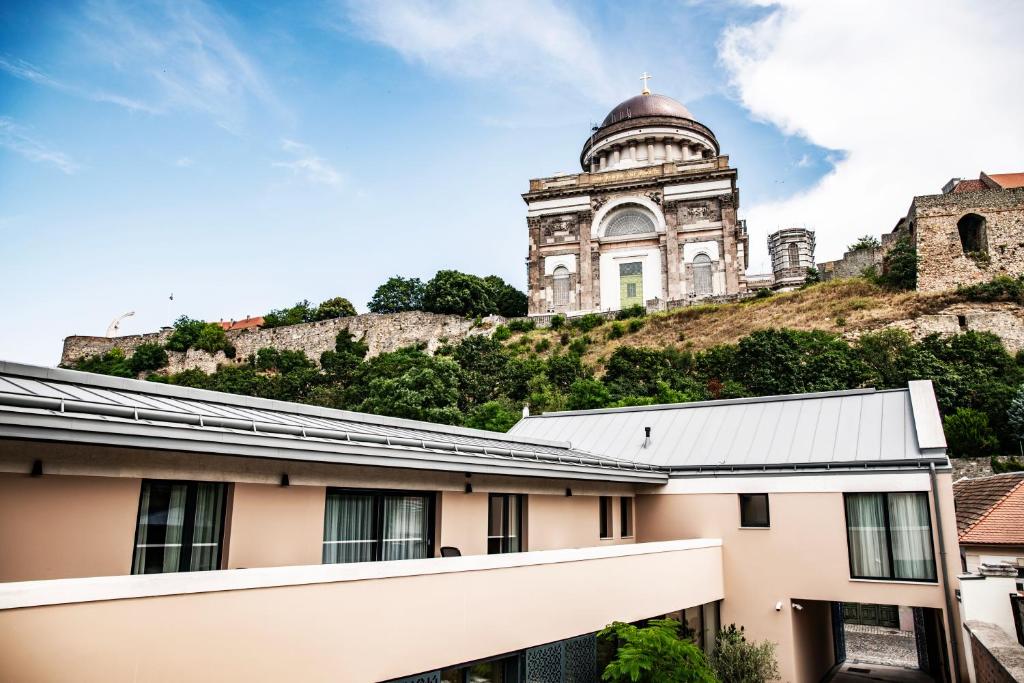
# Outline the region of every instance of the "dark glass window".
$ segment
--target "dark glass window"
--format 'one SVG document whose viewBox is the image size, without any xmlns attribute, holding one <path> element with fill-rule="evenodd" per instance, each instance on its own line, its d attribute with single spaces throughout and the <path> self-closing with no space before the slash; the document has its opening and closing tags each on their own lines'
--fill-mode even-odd
<svg viewBox="0 0 1024 683">
<path fill-rule="evenodd" d="M 522 537 L 523 504 L 524 496 L 517 494 L 500 494 L 492 493 L 489 497 L 488 520 L 488 554 L 519 552 L 523 550 Z"/>
<path fill-rule="evenodd" d="M 323 551 L 323 563 L 342 563 L 425 558 L 431 556 L 433 551 L 433 495 L 428 493 L 408 492 L 389 492 L 358 490 L 333 490 L 328 490 L 325 511 Z"/>
<path fill-rule="evenodd" d="M 599 501 L 600 505 L 600 538 L 604 539 L 613 537 L 612 520 L 612 498 L 609 496 L 601 496 Z"/>
<path fill-rule="evenodd" d="M 762 528 L 770 526 L 769 507 L 769 503 L 768 494 L 739 494 L 741 521 L 741 527 L 749 527 Z"/>
<path fill-rule="evenodd" d="M 937 580 L 932 541 L 928 495 L 923 492 L 895 492 L 891 493 L 849 493 L 844 495 L 851 577 L 927 581 Z"/>
<path fill-rule="evenodd" d="M 522 680 L 520 673 L 520 658 L 517 654 L 510 656 L 474 664 L 447 668 L 440 672 L 440 679 L 442 683 L 517 683 Z"/>
<path fill-rule="evenodd" d="M 628 538 L 634 536 L 633 523 L 633 497 L 622 497 L 620 500 L 620 533 L 623 538 Z"/>
<path fill-rule="evenodd" d="M 226 485 L 222 483 L 144 480 L 141 487 L 139 513 L 132 567 L 133 574 L 215 570 L 220 568 Z"/>
</svg>

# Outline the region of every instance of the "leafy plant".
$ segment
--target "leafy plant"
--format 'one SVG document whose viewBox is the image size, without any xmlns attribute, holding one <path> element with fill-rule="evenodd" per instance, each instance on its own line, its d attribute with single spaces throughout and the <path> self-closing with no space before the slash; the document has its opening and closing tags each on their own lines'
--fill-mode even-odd
<svg viewBox="0 0 1024 683">
<path fill-rule="evenodd" d="M 625 326 L 620 322 L 617 321 L 612 323 L 607 331 L 606 336 L 609 340 L 621 338 L 625 333 Z"/>
<path fill-rule="evenodd" d="M 397 276 L 390 278 L 376 289 L 373 296 L 367 306 L 370 312 L 383 314 L 417 310 L 422 310 L 423 304 L 424 284 L 417 278 L 405 278 Z"/>
<path fill-rule="evenodd" d="M 716 678 L 703 652 L 690 641 L 679 637 L 679 622 L 671 619 L 657 619 L 649 621 L 647 626 L 642 628 L 616 621 L 598 633 L 598 638 L 615 638 L 619 645 L 614 657 L 602 674 L 602 680 L 612 682 L 649 683 L 716 683 Z"/>
<path fill-rule="evenodd" d="M 550 327 L 554 330 L 558 330 L 562 328 L 566 323 L 566 319 L 564 315 L 558 314 L 553 316 L 550 321 Z"/>
<path fill-rule="evenodd" d="M 512 319 L 507 322 L 507 328 L 513 332 L 522 333 L 531 331 L 535 329 L 536 325 L 535 321 L 527 319 L 523 319 Z"/>
<path fill-rule="evenodd" d="M 134 376 L 144 372 L 149 372 L 157 370 L 167 366 L 169 362 L 168 356 L 162 345 L 154 343 L 148 342 L 138 345 L 132 355 L 128 360 L 128 364 Z"/>
<path fill-rule="evenodd" d="M 752 643 L 747 641 L 742 626 L 738 629 L 733 624 L 717 633 L 714 653 L 711 657 L 711 666 L 720 681 L 731 683 L 763 683 L 779 679 L 780 675 L 775 651 L 776 645 L 768 641 L 764 641 Z"/>
<path fill-rule="evenodd" d="M 506 432 L 521 419 L 521 411 L 518 410 L 507 401 L 491 400 L 478 406 L 469 413 L 465 422 L 465 426 L 473 428 L 502 432 Z"/>
<path fill-rule="evenodd" d="M 903 290 L 912 290 L 917 288 L 917 272 L 920 259 L 915 248 L 907 238 L 901 238 L 893 244 L 883 257 L 882 272 L 877 278 L 879 284 L 892 289 Z"/>
<path fill-rule="evenodd" d="M 878 238 L 872 235 L 869 234 L 859 237 L 853 244 L 848 245 L 847 250 L 850 252 L 855 252 L 879 248 L 881 244 Z"/>
<path fill-rule="evenodd" d="M 812 266 L 812 267 L 807 268 L 803 288 L 822 282 L 820 271 L 816 267 Z"/>
<path fill-rule="evenodd" d="M 637 332 L 644 327 L 646 321 L 641 318 L 635 318 L 628 321 L 627 325 L 627 329 L 629 333 L 633 333 Z"/>
<path fill-rule="evenodd" d="M 632 318 L 643 318 L 646 314 L 646 308 L 640 304 L 635 304 L 619 310 L 616 314 L 616 320 L 624 320 Z"/>
<path fill-rule="evenodd" d="M 454 270 L 441 270 L 425 286 L 423 296 L 423 308 L 428 312 L 459 315 L 468 317 L 489 315 L 496 309 L 492 287 L 481 278 Z"/>
<path fill-rule="evenodd" d="M 316 311 L 312 306 L 308 300 L 303 300 L 290 307 L 281 309 L 275 309 L 264 315 L 264 322 L 262 327 L 265 329 L 287 326 L 310 322 L 316 319 Z"/>
<path fill-rule="evenodd" d="M 605 321 L 601 315 L 594 313 L 589 313 L 578 317 L 572 318 L 569 322 L 570 326 L 582 332 L 588 332 L 603 324 Z"/>
<path fill-rule="evenodd" d="M 335 297 L 324 301 L 318 306 L 313 315 L 315 321 L 354 316 L 357 314 L 356 310 L 349 300 L 343 297 Z"/>
<path fill-rule="evenodd" d="M 494 308 L 491 312 L 507 318 L 512 318 L 526 315 L 528 310 L 528 299 L 526 294 L 507 283 L 500 277 L 492 275 L 484 278 L 484 282 L 490 287 Z"/>
<path fill-rule="evenodd" d="M 946 416 L 943 421 L 944 430 L 951 455 L 955 457 L 977 457 L 993 455 L 999 447 L 999 442 L 989 425 L 988 417 L 983 413 L 975 409 L 962 407 L 957 409 L 955 413 Z"/>
<path fill-rule="evenodd" d="M 497 341 L 504 341 L 508 339 L 512 336 L 512 332 L 507 325 L 498 325 L 491 337 Z"/>
</svg>

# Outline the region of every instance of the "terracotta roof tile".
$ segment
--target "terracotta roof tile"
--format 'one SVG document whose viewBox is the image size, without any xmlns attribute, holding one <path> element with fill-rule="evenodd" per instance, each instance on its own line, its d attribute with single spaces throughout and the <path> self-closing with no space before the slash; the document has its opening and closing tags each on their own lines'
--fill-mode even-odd
<svg viewBox="0 0 1024 683">
<path fill-rule="evenodd" d="M 962 180 L 957 183 L 952 190 L 952 193 L 971 192 L 984 190 L 988 189 L 982 181 L 978 179 L 969 179 L 965 180 Z"/>
<path fill-rule="evenodd" d="M 954 484 L 954 492 L 957 514 L 960 543 L 989 544 L 1024 544 L 1024 473 L 1012 473 L 971 480 L 962 480 Z"/>
<path fill-rule="evenodd" d="M 986 174 L 988 178 L 998 184 L 1001 188 L 1006 189 L 1017 188 L 1024 187 L 1024 172 L 1017 172 L 1019 173 Z"/>
<path fill-rule="evenodd" d="M 223 320 L 218 323 L 225 331 L 246 329 L 258 327 L 262 326 L 264 322 L 264 317 L 250 317 L 236 321 L 233 320 L 228 322 Z"/>
</svg>

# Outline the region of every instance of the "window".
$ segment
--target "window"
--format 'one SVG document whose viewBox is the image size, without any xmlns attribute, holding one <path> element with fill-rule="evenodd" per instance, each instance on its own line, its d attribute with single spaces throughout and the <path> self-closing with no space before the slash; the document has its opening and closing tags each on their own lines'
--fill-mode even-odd
<svg viewBox="0 0 1024 683">
<path fill-rule="evenodd" d="M 713 294 L 712 271 L 712 265 L 710 257 L 706 254 L 701 253 L 696 256 L 693 261 L 694 292 L 696 296 L 707 296 Z"/>
<path fill-rule="evenodd" d="M 987 253 L 987 238 L 986 219 L 978 214 L 968 213 L 958 221 L 957 226 L 963 252 L 968 255 L 972 254 Z"/>
<path fill-rule="evenodd" d="M 739 494 L 741 527 L 760 528 L 765 528 L 770 527 L 769 505 L 768 494 Z"/>
<path fill-rule="evenodd" d="M 570 274 L 568 270 L 565 266 L 557 266 L 553 272 L 553 302 L 555 306 L 565 307 L 569 305 L 570 301 Z"/>
<path fill-rule="evenodd" d="M 612 498 L 609 496 L 601 496 L 599 500 L 600 510 L 600 538 L 607 539 L 613 537 L 612 520 Z"/>
<path fill-rule="evenodd" d="M 845 494 L 845 504 L 851 577 L 927 581 L 936 580 L 928 498 L 924 492 L 904 493 L 871 493 Z"/>
<path fill-rule="evenodd" d="M 643 266 L 642 262 L 619 263 L 620 287 L 620 306 L 625 307 L 630 305 L 643 304 Z"/>
<path fill-rule="evenodd" d="M 607 237 L 646 234 L 657 232 L 653 218 L 645 211 L 638 208 L 625 208 L 614 213 L 607 220 L 607 227 L 604 234 Z"/>
<path fill-rule="evenodd" d="M 633 523 L 633 497 L 620 497 L 620 533 L 623 538 L 628 538 L 634 536 Z"/>
<path fill-rule="evenodd" d="M 426 493 L 392 492 L 328 489 L 326 502 L 322 561 L 326 564 L 427 558 L 433 553 L 433 495 Z"/>
<path fill-rule="evenodd" d="M 221 483 L 146 480 L 142 482 L 132 573 L 137 574 L 214 570 L 220 568 L 226 485 Z"/>
<path fill-rule="evenodd" d="M 789 268 L 794 268 L 799 267 L 800 263 L 799 246 L 795 243 L 790 243 L 787 248 L 788 254 Z"/>
<path fill-rule="evenodd" d="M 523 550 L 522 536 L 523 516 L 523 496 L 518 494 L 498 494 L 492 493 L 489 497 L 488 522 L 488 553 L 493 554 L 519 552 Z"/>
<path fill-rule="evenodd" d="M 516 683 L 521 680 L 520 673 L 520 655 L 513 655 L 472 664 L 453 667 L 441 670 L 440 675 L 440 683 Z M 421 680 L 428 680 L 424 676 Z"/>
</svg>

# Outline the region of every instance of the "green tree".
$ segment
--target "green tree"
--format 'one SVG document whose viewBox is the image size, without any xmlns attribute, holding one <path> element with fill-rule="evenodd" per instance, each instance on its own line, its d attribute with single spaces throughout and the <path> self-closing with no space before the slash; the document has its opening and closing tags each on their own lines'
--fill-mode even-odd
<svg viewBox="0 0 1024 683">
<path fill-rule="evenodd" d="M 492 400 L 477 406 L 470 411 L 465 420 L 465 426 L 473 428 L 501 432 L 506 432 L 521 419 L 522 412 L 506 400 Z"/>
<path fill-rule="evenodd" d="M 192 319 L 186 316 L 181 316 L 173 323 L 173 330 L 166 344 L 166 349 L 180 352 L 184 352 L 193 347 L 208 323 L 201 321 Z"/>
<path fill-rule="evenodd" d="M 1020 442 L 1024 441 L 1024 383 L 1018 387 L 1007 411 L 1007 422 L 1013 437 Z"/>
<path fill-rule="evenodd" d="M 944 430 L 950 452 L 953 457 L 978 457 L 994 455 L 999 446 L 998 439 L 989 426 L 988 417 L 982 412 L 969 408 L 958 408 L 955 413 L 946 416 L 943 421 Z"/>
<path fill-rule="evenodd" d="M 492 299 L 495 307 L 492 312 L 507 318 L 513 318 L 527 315 L 528 307 L 528 299 L 526 294 L 507 283 L 500 277 L 492 275 L 484 278 L 485 283 L 490 287 Z"/>
<path fill-rule="evenodd" d="M 230 346 L 224 329 L 216 323 L 205 323 L 192 345 L 193 347 L 207 352 L 213 354 L 223 350 L 226 351 Z"/>
<path fill-rule="evenodd" d="M 679 637 L 680 622 L 670 619 L 653 619 L 643 628 L 616 621 L 598 633 L 598 638 L 615 638 L 618 643 L 618 648 L 613 659 L 607 666 L 602 674 L 602 680 L 619 683 L 716 683 L 716 678 L 703 652 L 690 641 Z"/>
<path fill-rule="evenodd" d="M 266 329 L 285 326 L 289 326 L 303 323 L 310 322 L 316 319 L 316 311 L 312 306 L 308 300 L 303 300 L 290 307 L 273 310 L 263 316 L 264 320 L 262 327 Z"/>
<path fill-rule="evenodd" d="M 72 367 L 77 370 L 99 374 L 130 378 L 137 376 L 123 350 L 116 347 L 104 353 L 88 356 L 80 359 L 74 363 Z"/>
<path fill-rule="evenodd" d="M 570 410 L 594 409 L 607 407 L 612 403 L 609 391 L 600 380 L 589 378 L 580 378 L 573 382 L 569 389 L 568 406 Z"/>
<path fill-rule="evenodd" d="M 441 270 L 425 286 L 423 296 L 423 309 L 434 313 L 459 315 L 472 317 L 489 315 L 496 310 L 492 289 L 484 280 L 476 276 L 452 270 Z"/>
<path fill-rule="evenodd" d="M 419 278 L 405 278 L 396 276 L 390 278 L 377 288 L 372 298 L 368 304 L 368 310 L 375 313 L 393 313 L 416 310 L 422 310 L 423 304 L 424 285 Z"/>
<path fill-rule="evenodd" d="M 847 250 L 853 252 L 874 249 L 881 246 L 879 239 L 873 235 L 867 234 L 857 239 L 854 243 L 848 245 Z"/>
<path fill-rule="evenodd" d="M 737 630 L 734 624 L 717 633 L 715 650 L 711 657 L 711 665 L 719 680 L 730 683 L 763 683 L 779 679 L 780 674 L 775 653 L 775 644 L 768 641 L 753 643 L 747 642 L 742 627 Z"/>
<path fill-rule="evenodd" d="M 821 282 L 821 273 L 816 267 L 812 266 L 806 269 L 805 281 L 803 286 L 807 287 Z"/>
<path fill-rule="evenodd" d="M 317 321 L 338 318 L 354 316 L 357 314 L 356 310 L 349 300 L 343 297 L 336 297 L 323 301 L 317 308 L 312 318 Z"/>
<path fill-rule="evenodd" d="M 663 353 L 655 349 L 621 346 L 616 349 L 607 362 L 605 374 L 602 380 L 615 401 L 627 397 L 641 397 L 652 396 L 658 393 L 658 382 L 665 381 L 671 372 L 671 366 L 668 359 Z"/>
<path fill-rule="evenodd" d="M 167 366 L 169 362 L 167 354 L 163 347 L 155 343 L 147 342 L 137 346 L 128 363 L 134 375 L 137 375 L 143 372 L 149 372 L 157 370 Z"/>
<path fill-rule="evenodd" d="M 906 290 L 916 289 L 919 259 L 916 249 L 907 238 L 901 238 L 893 244 L 883 257 L 882 274 L 877 278 L 879 284 L 893 289 Z"/>
</svg>

